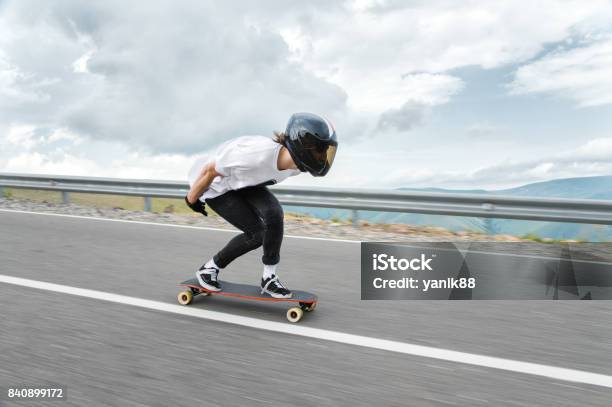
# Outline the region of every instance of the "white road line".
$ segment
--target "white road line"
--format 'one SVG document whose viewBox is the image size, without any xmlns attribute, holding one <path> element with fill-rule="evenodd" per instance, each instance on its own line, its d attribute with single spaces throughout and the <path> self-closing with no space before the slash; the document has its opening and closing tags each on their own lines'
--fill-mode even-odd
<svg viewBox="0 0 612 407">
<path fill-rule="evenodd" d="M 381 350 L 434 359 L 545 377 L 561 381 L 581 383 L 612 388 L 612 376 L 553 366 L 532 363 L 430 347 L 345 333 L 285 323 L 276 322 L 183 306 L 156 301 L 93 290 L 21 278 L 0 274 L 0 282 L 20 286 L 89 298 L 193 317 L 238 325 L 263 330 L 306 337 Z"/>
<path fill-rule="evenodd" d="M 236 230 L 208 227 L 195 226 L 175 224 L 170 224 L 151 222 L 107 218 L 76 215 L 41 212 L 27 211 L 0 208 L 0 212 L 26 214 L 48 216 L 52 216 L 99 221 L 103 221 L 149 225 L 156 226 L 203 230 L 216 231 L 231 233 L 240 233 Z M 350 243 L 361 243 L 361 241 L 356 240 L 340 239 L 320 237 L 313 237 L 293 235 L 283 235 L 287 238 L 291 238 L 309 240 L 317 240 Z"/>
</svg>

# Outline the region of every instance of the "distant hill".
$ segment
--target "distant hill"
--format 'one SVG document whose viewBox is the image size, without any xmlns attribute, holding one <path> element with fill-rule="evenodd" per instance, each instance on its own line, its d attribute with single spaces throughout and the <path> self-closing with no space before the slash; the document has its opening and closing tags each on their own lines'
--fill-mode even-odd
<svg viewBox="0 0 612 407">
<path fill-rule="evenodd" d="M 570 198 L 612 200 L 612 176 L 598 176 L 594 177 L 568 178 L 528 184 L 520 187 L 504 190 L 494 191 L 494 193 L 517 196 L 551 197 L 566 198 Z"/>
<path fill-rule="evenodd" d="M 467 190 L 436 188 L 398 188 L 399 190 L 412 191 L 444 192 L 453 193 L 485 193 L 501 195 L 516 196 L 551 197 L 583 199 L 593 199 L 612 200 L 612 175 L 610 176 L 600 176 L 559 179 L 528 184 L 522 186 L 509 189 L 495 190 L 490 191 L 481 189 Z"/>
<path fill-rule="evenodd" d="M 497 219 L 486 221 L 480 218 L 404 213 L 374 212 L 360 211 L 360 218 L 373 223 L 401 223 L 419 225 L 441 226 L 450 230 L 475 230 L 500 234 L 509 234 L 517 236 L 521 236 L 529 234 L 556 239 L 581 239 L 591 241 L 612 241 L 612 228 L 600 225 L 588 225 L 552 222 L 544 222 Z M 551 197 L 564 198 L 612 200 L 612 176 L 597 176 L 595 177 L 567 178 L 529 184 L 515 188 L 489 191 L 480 189 L 468 190 L 455 190 L 439 188 L 397 188 L 404 191 L 422 191 L 448 193 L 480 193 L 511 196 Z M 350 211 L 345 210 L 321 208 L 287 207 L 287 212 L 302 213 L 324 219 L 338 218 L 343 219 L 351 218 Z"/>
</svg>

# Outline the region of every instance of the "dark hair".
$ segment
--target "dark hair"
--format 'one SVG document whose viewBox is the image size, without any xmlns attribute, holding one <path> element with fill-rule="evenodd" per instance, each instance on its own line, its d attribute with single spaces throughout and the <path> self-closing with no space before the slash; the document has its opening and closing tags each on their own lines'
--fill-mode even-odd
<svg viewBox="0 0 612 407">
<path fill-rule="evenodd" d="M 283 132 L 274 131 L 274 140 L 275 142 L 284 146 L 286 146 L 286 134 Z"/>
</svg>

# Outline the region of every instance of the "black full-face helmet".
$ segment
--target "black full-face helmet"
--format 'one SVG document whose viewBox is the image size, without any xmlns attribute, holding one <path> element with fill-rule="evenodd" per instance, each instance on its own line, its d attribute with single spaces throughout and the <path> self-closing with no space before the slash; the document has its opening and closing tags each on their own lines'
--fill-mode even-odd
<svg viewBox="0 0 612 407">
<path fill-rule="evenodd" d="M 335 130 L 331 122 L 319 116 L 309 113 L 296 113 L 291 116 L 286 129 L 286 146 L 293 160 L 300 171 L 304 172 L 308 171 L 312 175 L 317 177 L 326 175 L 331 167 L 334 160 L 338 144 Z"/>
</svg>

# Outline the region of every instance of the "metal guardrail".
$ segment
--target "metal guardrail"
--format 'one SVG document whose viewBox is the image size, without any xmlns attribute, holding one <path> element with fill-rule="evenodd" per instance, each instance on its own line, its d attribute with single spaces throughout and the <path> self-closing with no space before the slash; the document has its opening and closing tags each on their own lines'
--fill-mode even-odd
<svg viewBox="0 0 612 407">
<path fill-rule="evenodd" d="M 347 209 L 353 211 L 353 224 L 357 223 L 359 211 L 377 211 L 415 213 L 460 216 L 566 222 L 612 225 L 612 201 L 575 199 L 541 198 L 502 196 L 492 194 L 467 194 L 401 191 L 366 189 L 342 189 L 274 186 L 270 187 L 283 205 Z M 62 191 L 64 203 L 69 203 L 69 192 L 78 192 L 140 196 L 144 197 L 144 209 L 151 211 L 151 197 L 180 198 L 186 195 L 189 188 L 187 182 L 63 176 L 0 173 L 0 190 L 4 187 Z"/>
</svg>

